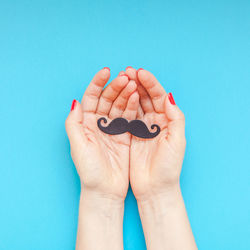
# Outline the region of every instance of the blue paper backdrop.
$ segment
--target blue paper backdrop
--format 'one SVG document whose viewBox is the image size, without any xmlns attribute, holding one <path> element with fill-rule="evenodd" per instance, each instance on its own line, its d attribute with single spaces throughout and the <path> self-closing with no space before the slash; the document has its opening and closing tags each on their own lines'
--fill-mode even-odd
<svg viewBox="0 0 250 250">
<path fill-rule="evenodd" d="M 102 67 L 109 66 L 114 77 L 127 66 L 142 67 L 153 72 L 167 90 L 173 92 L 176 101 L 186 115 L 187 148 L 181 179 L 182 190 L 190 220 L 199 249 L 215 250 L 250 249 L 250 131 L 249 127 L 250 117 L 250 0 L 174 1 L 64 1 L 58 0 L 24 1 L 0 1 L 0 129 L 1 133 L 0 158 L 0 249 L 7 250 L 52 249 L 74 249 L 77 225 L 79 191 L 79 180 L 70 156 L 69 145 L 64 127 L 64 122 L 70 109 L 71 102 L 75 97 L 79 100 L 94 74 Z M 124 241 L 125 249 L 141 250 L 146 248 L 135 199 L 130 189 L 126 201 L 124 227 Z"/>
</svg>

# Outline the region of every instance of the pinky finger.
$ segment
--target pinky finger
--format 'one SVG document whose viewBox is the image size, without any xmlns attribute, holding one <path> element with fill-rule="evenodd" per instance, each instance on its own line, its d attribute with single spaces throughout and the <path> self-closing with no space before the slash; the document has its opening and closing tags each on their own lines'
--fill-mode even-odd
<svg viewBox="0 0 250 250">
<path fill-rule="evenodd" d="M 139 105 L 139 95 L 137 91 L 135 92 L 129 97 L 128 102 L 126 108 L 123 113 L 122 117 L 128 120 L 135 120 L 137 116 L 137 113 Z"/>
</svg>

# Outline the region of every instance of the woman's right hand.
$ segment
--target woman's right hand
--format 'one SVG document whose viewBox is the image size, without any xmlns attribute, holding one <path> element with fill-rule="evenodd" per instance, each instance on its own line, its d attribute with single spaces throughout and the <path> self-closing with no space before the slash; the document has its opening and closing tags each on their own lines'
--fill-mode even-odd
<svg viewBox="0 0 250 250">
<path fill-rule="evenodd" d="M 172 190 L 178 188 L 179 184 L 179 178 L 182 166 L 186 143 L 185 136 L 185 120 L 184 115 L 175 103 L 172 94 L 168 94 L 154 76 L 149 71 L 141 69 L 137 71 L 132 68 L 127 68 L 126 74 L 137 83 L 137 87 L 140 97 L 141 110 L 138 114 L 138 118 L 146 123 L 149 129 L 153 123 L 160 126 L 161 130 L 160 134 L 153 139 L 143 140 L 133 136 L 131 144 L 130 169 L 130 180 L 132 189 L 137 201 L 145 201 L 153 199 L 157 197 L 166 195 Z"/>
<path fill-rule="evenodd" d="M 137 82 L 137 87 L 140 98 L 140 105 L 138 111 L 138 119 L 143 120 L 149 129 L 154 124 L 160 125 L 161 130 L 160 134 L 153 139 L 145 140 L 134 137 L 132 137 L 130 153 L 130 181 L 133 192 L 137 200 L 144 233 L 148 250 L 181 249 L 190 250 L 197 249 L 186 212 L 180 189 L 179 180 L 186 145 L 185 134 L 185 124 L 184 115 L 174 102 L 172 95 L 167 93 L 154 76 L 149 72 L 142 69 L 137 71 L 132 68 L 127 68 L 126 73 L 130 78 Z"/>
</svg>

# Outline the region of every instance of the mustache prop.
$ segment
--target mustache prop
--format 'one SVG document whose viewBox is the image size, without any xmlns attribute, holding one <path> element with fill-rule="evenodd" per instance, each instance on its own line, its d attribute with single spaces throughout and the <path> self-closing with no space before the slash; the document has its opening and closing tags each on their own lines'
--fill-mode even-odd
<svg viewBox="0 0 250 250">
<path fill-rule="evenodd" d="M 100 130 L 105 133 L 107 134 L 114 135 L 122 134 L 126 132 L 128 132 L 137 137 L 147 139 L 156 137 L 160 132 L 160 127 L 154 123 L 151 127 L 151 129 L 157 129 L 156 132 L 151 133 L 143 121 L 139 120 L 133 120 L 129 122 L 126 119 L 122 118 L 117 118 L 111 121 L 109 125 L 106 127 L 101 126 L 101 122 L 107 123 L 107 119 L 103 117 L 102 117 L 98 119 L 97 124 Z"/>
</svg>

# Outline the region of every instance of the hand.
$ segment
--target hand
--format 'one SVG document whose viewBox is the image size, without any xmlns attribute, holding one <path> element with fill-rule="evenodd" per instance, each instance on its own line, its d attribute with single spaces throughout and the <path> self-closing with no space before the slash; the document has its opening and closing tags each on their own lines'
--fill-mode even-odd
<svg viewBox="0 0 250 250">
<path fill-rule="evenodd" d="M 179 179 L 186 145 L 185 136 L 185 122 L 184 115 L 176 105 L 171 94 L 167 94 L 164 89 L 157 80 L 150 72 L 141 69 L 137 71 L 130 67 L 125 71 L 129 77 L 137 82 L 137 87 L 140 98 L 140 105 L 138 109 L 138 119 L 143 120 L 147 125 L 149 129 L 153 123 L 160 126 L 161 130 L 160 134 L 154 138 L 149 140 L 143 140 L 132 136 L 130 155 L 130 181 L 133 192 L 138 202 L 138 207 L 141 219 L 147 247 L 147 249 L 183 249 L 190 250 L 197 249 L 187 215 L 179 186 Z"/>
<path fill-rule="evenodd" d="M 81 180 L 84 192 L 91 193 L 100 197 L 104 197 L 121 200 L 123 202 L 127 193 L 129 182 L 129 151 L 131 136 L 127 133 L 116 136 L 111 136 L 100 131 L 97 125 L 97 120 L 101 117 L 107 117 L 111 119 L 119 117 L 123 117 L 129 120 L 135 119 L 139 103 L 139 97 L 136 91 L 137 86 L 134 81 L 129 81 L 128 77 L 124 74 L 120 75 L 116 78 L 103 90 L 103 88 L 107 82 L 110 76 L 110 69 L 104 68 L 96 74 L 87 89 L 82 99 L 81 104 L 75 100 L 72 105 L 72 109 L 66 121 L 66 130 L 69 137 L 71 148 L 71 154 Z"/>
<path fill-rule="evenodd" d="M 182 166 L 186 143 L 185 138 L 185 121 L 184 116 L 180 109 L 175 104 L 172 95 L 167 93 L 158 81 L 150 72 L 141 69 L 137 71 L 130 67 L 126 69 L 126 73 L 132 80 L 136 81 L 138 92 L 140 96 L 140 105 L 138 113 L 138 118 L 146 123 L 148 128 L 153 124 L 158 124 L 161 129 L 160 134 L 153 139 L 143 140 L 133 136 L 131 144 L 130 173 L 130 180 L 132 189 L 137 201 L 150 199 L 160 195 L 164 195 L 175 187 L 179 185 L 179 178 Z"/>
</svg>

